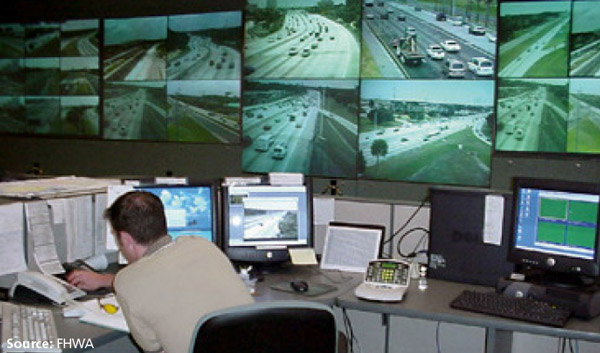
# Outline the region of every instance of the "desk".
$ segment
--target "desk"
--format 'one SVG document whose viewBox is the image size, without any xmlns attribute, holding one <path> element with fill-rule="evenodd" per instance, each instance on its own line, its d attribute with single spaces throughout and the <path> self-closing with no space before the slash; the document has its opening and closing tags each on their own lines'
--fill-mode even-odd
<svg viewBox="0 0 600 353">
<path fill-rule="evenodd" d="M 600 342 L 600 317 L 587 321 L 572 318 L 564 328 L 557 328 L 532 324 L 524 322 L 464 311 L 450 308 L 449 303 L 465 289 L 481 291 L 489 291 L 493 288 L 432 279 L 428 279 L 428 288 L 424 291 L 418 290 L 416 281 L 414 280 L 401 303 L 380 303 L 367 301 L 356 298 L 351 290 L 336 298 L 336 305 L 343 308 L 380 314 L 384 315 L 384 322 L 389 322 L 390 315 L 399 316 L 482 327 L 486 329 L 486 353 L 499 353 L 510 352 L 512 345 L 512 338 L 513 332 L 519 332 L 578 339 L 596 342 Z M 386 353 L 390 350 L 389 339 L 386 348 Z M 390 329 L 388 324 L 386 331 Z"/>
<path fill-rule="evenodd" d="M 595 342 L 600 342 L 600 317 L 589 321 L 571 319 L 565 328 L 556 328 L 538 325 L 481 314 L 452 309 L 448 304 L 464 289 L 488 291 L 492 288 L 432 279 L 428 279 L 428 288 L 424 291 L 418 290 L 416 280 L 412 284 L 401 303 L 380 303 L 361 300 L 354 296 L 353 289 L 362 279 L 362 275 L 343 273 L 344 283 L 332 283 L 330 279 L 339 280 L 343 275 L 333 272 L 319 273 L 316 268 L 290 267 L 282 271 L 265 275 L 265 280 L 256 284 L 256 301 L 285 300 L 313 300 L 329 305 L 352 310 L 381 314 L 388 324 L 390 316 L 398 316 L 481 327 L 486 330 L 486 353 L 502 353 L 511 351 L 513 332 L 519 332 L 577 339 Z M 77 319 L 63 318 L 58 312 L 55 316 L 59 336 L 66 338 L 91 338 L 96 352 L 138 352 L 126 333 L 111 330 L 86 324 L 79 323 Z M 310 283 L 335 284 L 339 289 L 320 296 L 310 297 L 299 294 L 274 290 L 269 287 L 281 281 L 288 281 L 293 278 L 305 279 Z M 389 324 L 385 326 L 386 334 L 385 352 L 390 352 L 389 331 Z M 117 350 L 113 346 L 117 340 L 121 342 Z M 78 352 L 82 350 L 69 350 L 64 353 Z"/>
</svg>

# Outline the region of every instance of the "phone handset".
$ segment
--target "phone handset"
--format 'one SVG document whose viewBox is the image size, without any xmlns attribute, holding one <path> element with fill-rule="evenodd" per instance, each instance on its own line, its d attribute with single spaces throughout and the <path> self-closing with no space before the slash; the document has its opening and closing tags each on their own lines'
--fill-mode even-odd
<svg viewBox="0 0 600 353">
<path fill-rule="evenodd" d="M 355 295 L 360 298 L 377 301 L 383 301 L 390 302 L 402 300 L 410 282 L 410 274 L 409 276 L 410 263 L 401 260 L 382 259 L 369 262 L 364 281 L 355 290 Z"/>
<path fill-rule="evenodd" d="M 19 286 L 25 287 L 59 304 L 65 303 L 86 295 L 86 292 L 69 283 L 54 276 L 32 271 L 25 271 L 17 274 L 17 280 L 10 289 L 9 296 L 14 297 L 16 291 Z"/>
</svg>

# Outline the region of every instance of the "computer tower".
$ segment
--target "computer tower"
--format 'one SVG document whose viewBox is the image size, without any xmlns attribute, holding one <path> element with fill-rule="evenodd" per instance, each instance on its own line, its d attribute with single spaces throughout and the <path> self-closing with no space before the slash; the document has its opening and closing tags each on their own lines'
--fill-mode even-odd
<svg viewBox="0 0 600 353">
<path fill-rule="evenodd" d="M 512 194 L 505 192 L 501 192 L 484 189 L 467 189 L 447 187 L 437 187 L 430 190 L 430 234 L 428 250 L 428 277 L 466 283 L 495 286 L 499 278 L 507 277 L 514 269 L 514 265 L 507 261 L 507 254 L 512 204 Z M 500 210 L 488 210 L 488 217 L 501 217 L 502 235 L 498 245 L 484 242 L 484 224 L 486 212 L 486 201 L 488 197 L 494 198 L 496 206 L 501 204 Z"/>
</svg>

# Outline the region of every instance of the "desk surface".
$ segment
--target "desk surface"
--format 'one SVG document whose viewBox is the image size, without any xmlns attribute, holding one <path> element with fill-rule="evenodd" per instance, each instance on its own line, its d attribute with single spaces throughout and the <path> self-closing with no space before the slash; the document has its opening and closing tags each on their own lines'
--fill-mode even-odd
<svg viewBox="0 0 600 353">
<path fill-rule="evenodd" d="M 488 315 L 453 309 L 449 307 L 450 302 L 464 290 L 469 289 L 479 291 L 493 291 L 493 288 L 433 279 L 428 279 L 428 288 L 422 291 L 417 288 L 417 281 L 413 281 L 402 302 L 396 303 L 384 303 L 374 302 L 358 299 L 351 290 L 339 296 L 336 301 L 336 305 L 344 308 L 371 312 L 455 323 L 473 326 L 492 328 L 503 330 L 563 337 L 600 342 L 600 317 L 587 321 L 571 318 L 564 328 L 557 328 L 497 317 Z"/>
<path fill-rule="evenodd" d="M 266 274 L 264 280 L 256 284 L 255 301 L 292 300 L 310 300 L 354 310 L 447 322 L 502 330 L 563 337 L 600 342 L 600 317 L 587 321 L 572 318 L 564 328 L 556 328 L 459 310 L 451 309 L 449 304 L 461 291 L 468 289 L 491 292 L 493 288 L 432 279 L 428 279 L 428 288 L 424 291 L 418 290 L 416 281 L 413 281 L 402 302 L 396 303 L 384 303 L 362 300 L 355 297 L 352 289 L 362 281 L 362 274 L 339 273 L 330 271 L 322 272 L 315 267 L 289 267 L 282 271 Z M 81 323 L 75 318 L 62 318 L 57 312 L 56 319 L 57 329 L 62 338 L 92 338 L 95 348 L 124 337 L 126 333 Z M 294 278 L 302 279 L 312 284 L 324 284 L 337 286 L 337 290 L 318 296 L 307 296 L 297 293 L 274 290 L 270 286 L 283 281 L 288 282 Z"/>
</svg>

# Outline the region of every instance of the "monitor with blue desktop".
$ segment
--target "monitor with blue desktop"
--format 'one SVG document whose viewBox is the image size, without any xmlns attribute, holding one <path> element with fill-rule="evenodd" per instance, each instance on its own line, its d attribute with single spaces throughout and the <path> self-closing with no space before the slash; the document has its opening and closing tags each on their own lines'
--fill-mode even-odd
<svg viewBox="0 0 600 353">
<path fill-rule="evenodd" d="M 160 198 L 164 205 L 167 222 L 167 229 L 172 238 L 175 239 L 180 236 L 196 236 L 205 238 L 217 244 L 216 219 L 216 186 L 208 184 L 180 185 L 149 185 L 136 187 L 136 189 L 151 192 Z"/>
<path fill-rule="evenodd" d="M 576 283 L 580 280 L 592 280 L 600 275 L 599 209 L 600 199 L 600 185 L 596 184 L 537 179 L 520 178 L 515 180 L 514 193 L 513 223 L 508 258 L 518 265 L 542 271 L 547 279 L 558 280 L 557 284 Z"/>
<path fill-rule="evenodd" d="M 225 186 L 223 190 L 223 250 L 233 262 L 264 264 L 286 262 L 289 258 L 288 249 L 292 247 L 311 247 L 313 243 L 312 220 L 312 197 L 309 184 L 301 185 L 282 186 L 274 185 L 233 185 Z"/>
</svg>

